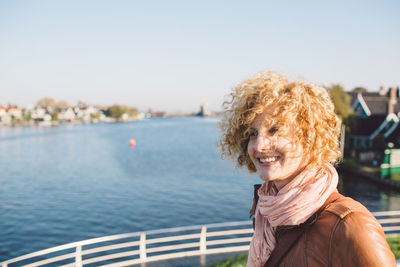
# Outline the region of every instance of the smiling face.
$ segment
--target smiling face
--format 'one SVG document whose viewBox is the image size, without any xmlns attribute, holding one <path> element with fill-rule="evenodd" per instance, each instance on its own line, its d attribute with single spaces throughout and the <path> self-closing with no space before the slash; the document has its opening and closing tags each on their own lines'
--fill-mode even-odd
<svg viewBox="0 0 400 267">
<path fill-rule="evenodd" d="M 306 162 L 301 144 L 294 144 L 294 137 L 289 133 L 280 133 L 278 125 L 271 124 L 271 119 L 274 115 L 274 107 L 267 107 L 263 113 L 257 115 L 255 120 L 250 126 L 248 131 L 250 136 L 247 148 L 248 153 L 251 160 L 255 166 L 258 175 L 265 181 L 272 181 L 279 190 L 288 183 L 304 169 Z"/>
</svg>

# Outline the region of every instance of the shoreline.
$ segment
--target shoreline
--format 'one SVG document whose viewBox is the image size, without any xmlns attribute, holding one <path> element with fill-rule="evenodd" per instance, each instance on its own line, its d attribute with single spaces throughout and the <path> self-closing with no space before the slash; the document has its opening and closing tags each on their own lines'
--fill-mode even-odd
<svg viewBox="0 0 400 267">
<path fill-rule="evenodd" d="M 363 171 L 358 168 L 353 167 L 355 166 L 350 166 L 344 162 L 342 162 L 337 168 L 339 172 L 342 172 L 358 176 L 366 179 L 380 185 L 393 190 L 400 192 L 400 182 L 388 179 L 382 179 L 378 176 L 372 173 L 370 173 Z"/>
<path fill-rule="evenodd" d="M 90 121 L 88 122 L 77 120 L 69 122 L 59 121 L 48 121 L 42 122 L 44 121 L 38 122 L 28 121 L 20 122 L 12 124 L 2 124 L 0 121 L 0 129 L 3 128 L 29 127 L 48 127 L 48 128 L 60 126 L 73 125 L 95 124 L 99 124 L 106 123 L 104 124 L 113 123 L 126 123 L 140 121 L 148 119 L 164 119 L 173 118 L 192 117 L 207 118 L 211 118 L 220 117 L 216 115 L 199 116 L 195 114 L 174 114 L 168 115 L 163 116 L 136 118 L 123 120 L 119 119 L 110 118 L 107 120 Z"/>
</svg>

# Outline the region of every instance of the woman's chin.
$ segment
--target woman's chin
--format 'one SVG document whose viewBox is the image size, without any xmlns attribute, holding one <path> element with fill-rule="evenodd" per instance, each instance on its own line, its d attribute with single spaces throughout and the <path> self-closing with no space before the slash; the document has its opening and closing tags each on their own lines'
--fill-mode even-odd
<svg viewBox="0 0 400 267">
<path fill-rule="evenodd" d="M 261 179 L 266 182 L 269 182 L 275 180 L 269 175 L 259 175 L 260 179 Z"/>
</svg>

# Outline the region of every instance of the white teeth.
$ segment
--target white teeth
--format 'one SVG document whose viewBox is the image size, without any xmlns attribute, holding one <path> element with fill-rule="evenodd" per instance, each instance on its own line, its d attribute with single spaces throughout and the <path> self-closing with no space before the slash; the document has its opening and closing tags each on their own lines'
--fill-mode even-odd
<svg viewBox="0 0 400 267">
<path fill-rule="evenodd" d="M 272 162 L 277 160 L 277 157 L 269 157 L 265 158 L 260 158 L 260 162 L 263 163 L 268 162 Z"/>
</svg>

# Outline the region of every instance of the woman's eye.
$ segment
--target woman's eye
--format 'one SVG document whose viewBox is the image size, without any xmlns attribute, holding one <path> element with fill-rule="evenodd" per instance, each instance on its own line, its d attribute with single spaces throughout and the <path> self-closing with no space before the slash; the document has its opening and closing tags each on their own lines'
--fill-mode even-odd
<svg viewBox="0 0 400 267">
<path fill-rule="evenodd" d="M 250 131 L 249 134 L 250 137 L 254 137 L 258 135 L 257 131 Z"/>
<path fill-rule="evenodd" d="M 270 127 L 269 133 L 271 134 L 275 134 L 278 130 L 278 128 L 276 127 L 272 127 L 271 129 Z"/>
</svg>

